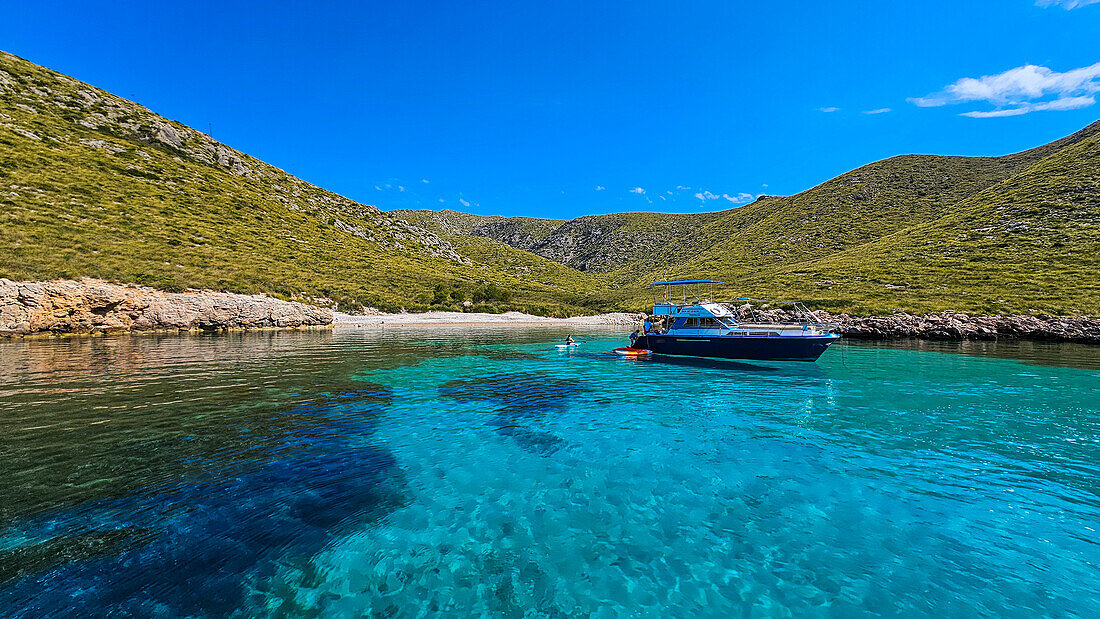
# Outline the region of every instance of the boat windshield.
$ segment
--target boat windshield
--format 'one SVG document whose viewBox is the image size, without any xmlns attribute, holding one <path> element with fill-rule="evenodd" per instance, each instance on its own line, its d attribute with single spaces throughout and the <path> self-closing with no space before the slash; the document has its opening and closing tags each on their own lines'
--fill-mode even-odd
<svg viewBox="0 0 1100 619">
<path fill-rule="evenodd" d="M 736 323 L 727 317 L 717 317 L 710 316 L 706 317 L 689 317 L 682 319 L 681 328 L 725 328 L 730 329 L 737 328 Z"/>
</svg>

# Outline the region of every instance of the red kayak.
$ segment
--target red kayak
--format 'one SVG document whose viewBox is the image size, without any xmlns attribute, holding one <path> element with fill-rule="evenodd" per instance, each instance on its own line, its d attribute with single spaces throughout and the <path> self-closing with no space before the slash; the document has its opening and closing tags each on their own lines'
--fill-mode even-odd
<svg viewBox="0 0 1100 619">
<path fill-rule="evenodd" d="M 647 349 L 630 347 L 621 347 L 613 350 L 615 353 L 626 356 L 642 356 L 647 355 L 651 352 Z"/>
</svg>

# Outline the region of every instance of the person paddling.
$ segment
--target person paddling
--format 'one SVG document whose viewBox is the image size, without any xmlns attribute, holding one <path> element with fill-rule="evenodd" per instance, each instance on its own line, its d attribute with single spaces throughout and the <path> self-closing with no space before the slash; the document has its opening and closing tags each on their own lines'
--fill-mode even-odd
<svg viewBox="0 0 1100 619">
<path fill-rule="evenodd" d="M 566 345 L 574 345 L 575 343 L 571 335 L 568 335 L 566 341 Z"/>
</svg>

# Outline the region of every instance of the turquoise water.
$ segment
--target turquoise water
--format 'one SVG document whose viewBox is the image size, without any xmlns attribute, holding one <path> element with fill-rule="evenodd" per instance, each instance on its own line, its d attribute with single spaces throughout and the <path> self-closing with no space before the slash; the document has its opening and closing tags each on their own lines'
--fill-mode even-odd
<svg viewBox="0 0 1100 619">
<path fill-rule="evenodd" d="M 1100 616 L 1100 349 L 1065 345 L 922 345 L 885 347 L 839 343 L 814 364 L 621 359 L 603 352 L 622 344 L 622 334 L 592 333 L 576 352 L 551 347 L 565 333 L 551 330 L 404 330 L 0 341 L 0 615 L 241 616 L 862 616 Z"/>
</svg>

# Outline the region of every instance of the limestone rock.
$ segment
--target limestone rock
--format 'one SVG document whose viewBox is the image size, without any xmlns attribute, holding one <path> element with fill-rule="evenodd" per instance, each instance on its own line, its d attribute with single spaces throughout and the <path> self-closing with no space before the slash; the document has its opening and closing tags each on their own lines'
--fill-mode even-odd
<svg viewBox="0 0 1100 619">
<path fill-rule="evenodd" d="M 830 325 L 834 332 L 853 339 L 901 339 L 910 338 L 936 340 L 982 340 L 1015 339 L 1092 343 L 1100 343 L 1100 318 L 1084 316 L 1066 316 L 1062 317 L 1021 315 L 1007 316 L 976 316 L 950 311 L 920 315 L 899 312 L 888 316 L 854 316 L 817 311 L 816 315 L 819 321 Z M 780 309 L 761 309 L 745 304 L 732 308 L 739 321 L 767 324 L 785 322 L 797 322 L 797 317 L 791 312 Z"/>
<path fill-rule="evenodd" d="M 146 287 L 119 285 L 92 279 L 37 282 L 17 282 L 0 278 L 0 336 L 25 335 L 43 333 L 94 333 L 138 331 L 214 330 L 331 325 L 333 316 L 331 310 L 306 304 L 276 299 L 262 295 L 248 295 L 209 291 L 167 293 Z"/>
</svg>

